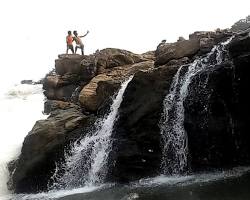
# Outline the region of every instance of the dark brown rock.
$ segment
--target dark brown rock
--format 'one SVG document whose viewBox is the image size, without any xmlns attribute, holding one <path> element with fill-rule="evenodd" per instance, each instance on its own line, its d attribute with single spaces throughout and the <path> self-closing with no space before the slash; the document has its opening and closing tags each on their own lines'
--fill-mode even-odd
<svg viewBox="0 0 250 200">
<path fill-rule="evenodd" d="M 241 165 L 250 165 L 250 131 L 249 126 L 250 120 L 249 116 L 250 108 L 249 103 L 250 99 L 247 93 L 250 83 L 249 75 L 250 71 L 250 59 L 249 36 L 236 36 L 229 45 L 229 51 L 233 59 L 227 63 L 223 63 L 207 70 L 202 71 L 198 76 L 194 77 L 189 87 L 189 93 L 184 103 L 185 107 L 185 128 L 188 135 L 190 159 L 190 165 L 193 171 L 209 169 L 226 168 Z M 205 85 L 201 83 L 201 80 L 207 80 Z"/>
<path fill-rule="evenodd" d="M 80 78 L 80 79 L 84 81 L 89 80 L 93 77 L 95 76 L 95 70 L 94 61 L 94 57 L 92 56 L 83 56 L 75 54 L 71 54 L 67 55 L 59 56 L 59 60 L 58 58 L 55 62 L 55 70 L 58 75 L 73 74 L 77 74 Z"/>
<path fill-rule="evenodd" d="M 171 84 L 173 77 L 177 71 L 177 67 L 163 66 L 148 72 L 140 72 L 136 73 L 133 79 L 129 84 L 124 94 L 122 103 L 119 109 L 119 120 L 116 124 L 113 133 L 113 151 L 109 162 L 110 170 L 108 179 L 112 181 L 127 182 L 139 179 L 144 177 L 150 177 L 158 174 L 159 172 L 161 160 L 161 137 L 158 125 L 162 111 L 162 102 Z"/>
<path fill-rule="evenodd" d="M 44 91 L 44 94 L 48 99 L 53 100 L 70 101 L 71 98 L 73 93 L 78 86 L 76 85 L 65 85 L 67 86 L 63 86 L 58 88 L 52 88 L 52 87 L 47 89 L 47 90 Z"/>
<path fill-rule="evenodd" d="M 141 70 L 147 70 L 152 68 L 153 66 L 153 61 L 145 61 L 147 62 L 142 62 L 130 65 L 115 67 L 111 70 L 112 69 L 107 69 L 104 71 L 105 73 L 100 74 L 96 76 L 85 86 L 83 88 L 80 93 L 79 97 L 79 101 L 84 109 L 88 110 L 89 111 L 96 112 L 100 106 L 104 103 L 104 100 L 114 94 L 114 89 L 118 89 L 121 82 L 127 78 L 131 75 Z M 99 83 L 101 82 L 103 86 L 99 88 Z"/>
<path fill-rule="evenodd" d="M 53 100 L 47 100 L 46 102 L 45 100 L 44 107 L 44 112 L 45 114 L 49 114 L 54 111 L 59 110 L 65 110 L 70 108 L 74 108 L 75 107 L 77 109 L 81 109 L 78 106 L 73 103 L 63 101 Z"/>
<path fill-rule="evenodd" d="M 25 138 L 23 144 L 20 157 L 10 166 L 15 166 L 15 170 L 11 170 L 11 175 L 9 183 L 9 188 L 13 190 L 18 193 L 23 192 L 35 192 L 47 189 L 47 184 L 55 169 L 55 162 L 59 162 L 63 156 L 65 149 L 66 145 L 72 140 L 78 137 L 85 132 L 81 127 L 88 124 L 91 118 L 84 115 L 74 107 L 64 110 L 59 110 L 53 111 L 51 115 L 45 120 L 41 120 L 37 121 L 33 128 Z"/>
<path fill-rule="evenodd" d="M 188 57 L 192 56 L 198 52 L 200 48 L 200 44 L 198 39 L 189 39 L 191 40 L 186 40 L 174 43 L 167 43 L 163 45 L 160 46 L 157 51 L 155 63 L 155 66 L 158 66 L 163 65 L 169 62 L 170 60 L 175 59 L 179 59 L 184 57 Z"/>
<path fill-rule="evenodd" d="M 147 56 L 149 55 L 145 55 L 145 58 L 143 55 L 135 54 L 131 52 L 124 50 L 111 48 L 107 48 L 102 50 L 97 53 L 96 52 L 95 59 L 96 66 L 98 73 L 98 74 L 102 73 L 104 69 L 107 69 L 120 66 L 129 65 L 136 63 L 142 62 L 150 59 L 152 59 Z"/>
</svg>

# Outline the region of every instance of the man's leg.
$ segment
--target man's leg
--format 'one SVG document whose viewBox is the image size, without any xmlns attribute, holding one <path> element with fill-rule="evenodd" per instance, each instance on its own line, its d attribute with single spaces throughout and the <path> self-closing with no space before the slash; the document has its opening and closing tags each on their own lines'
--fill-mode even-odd
<svg viewBox="0 0 250 200">
<path fill-rule="evenodd" d="M 69 46 L 68 48 L 68 44 L 67 47 L 66 54 L 68 54 Z"/>
<path fill-rule="evenodd" d="M 74 49 L 72 44 L 70 47 L 70 48 L 73 54 L 74 54 Z"/>
<path fill-rule="evenodd" d="M 75 46 L 75 55 L 77 51 L 77 48 L 79 47 Z"/>
<path fill-rule="evenodd" d="M 81 49 L 82 55 L 84 55 L 84 46 L 82 44 Z"/>
</svg>

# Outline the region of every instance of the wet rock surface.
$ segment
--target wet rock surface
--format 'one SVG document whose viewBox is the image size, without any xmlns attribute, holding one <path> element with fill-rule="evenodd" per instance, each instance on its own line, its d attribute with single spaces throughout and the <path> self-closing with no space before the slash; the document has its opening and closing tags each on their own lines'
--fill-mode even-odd
<svg viewBox="0 0 250 200">
<path fill-rule="evenodd" d="M 250 163 L 250 150 L 249 146 L 250 142 L 249 128 L 250 118 L 247 116 L 250 111 L 249 100 L 249 96 L 246 91 L 250 83 L 248 75 L 250 72 L 249 66 L 250 62 L 249 36 L 236 36 L 229 45 L 229 51 L 232 58 L 228 63 L 224 63 L 204 71 L 194 78 L 189 88 L 189 94 L 185 102 L 185 127 L 188 135 L 189 147 L 191 161 L 190 165 L 193 170 L 203 170 L 207 168 L 215 168 L 228 167 L 240 165 L 246 165 Z M 206 82 L 202 84 L 200 80 L 207 80 Z"/>
<path fill-rule="evenodd" d="M 112 136 L 113 147 L 108 162 L 109 169 L 107 179 L 108 181 L 127 182 L 159 174 L 162 156 L 162 147 L 159 123 L 163 109 L 163 101 L 168 92 L 174 76 L 181 65 L 188 65 L 196 58 L 210 51 L 213 45 L 228 38 L 233 33 L 226 31 L 217 31 L 215 32 L 196 32 L 190 35 L 189 40 L 181 39 L 176 43 L 160 45 L 158 49 L 141 54 L 135 54 L 126 50 L 107 48 L 88 56 L 72 55 L 60 55 L 55 64 L 55 70 L 49 73 L 43 80 L 43 86 L 46 99 L 44 112 L 50 114 L 48 118 L 37 122 L 24 140 L 21 154 L 17 160 L 10 163 L 9 168 L 10 173 L 9 187 L 16 192 L 37 192 L 47 189 L 47 184 L 56 169 L 56 162 L 63 162 L 65 149 L 69 147 L 70 143 L 84 136 L 93 127 L 95 120 L 109 112 L 109 107 L 112 102 L 112 96 L 117 93 L 122 82 L 132 75 L 135 77 L 129 84 L 124 94 L 122 103 L 119 109 L 119 119 L 116 123 Z M 250 111 L 248 94 L 250 67 L 250 46 L 249 33 L 236 35 L 229 46 L 230 59 L 226 62 L 201 72 L 198 76 L 192 79 L 189 89 L 189 94 L 184 102 L 185 110 L 185 127 L 188 136 L 190 169 L 194 171 L 215 168 L 227 167 L 250 163 L 250 156 L 249 115 Z"/>
<path fill-rule="evenodd" d="M 9 182 L 9 187 L 18 193 L 23 192 L 33 192 L 41 190 L 46 190 L 48 181 L 51 176 L 52 176 L 56 166 L 56 161 L 60 161 L 60 158 L 62 158 L 67 144 L 76 137 L 82 136 L 85 132 L 81 128 L 86 125 L 91 121 L 91 117 L 83 115 L 76 106 L 63 110 L 57 110 L 53 111 L 47 119 L 37 121 L 33 128 L 25 138 L 23 144 L 21 154 L 18 159 L 14 163 L 14 169 L 11 174 L 11 178 Z"/>
<path fill-rule="evenodd" d="M 162 113 L 162 102 L 171 84 L 172 79 L 178 68 L 176 67 L 163 66 L 149 72 L 141 72 L 136 74 L 130 83 L 125 92 L 121 106 L 119 110 L 119 120 L 116 125 L 113 135 L 113 145 L 112 158 L 109 165 L 111 169 L 109 179 L 113 181 L 123 182 L 127 182 L 140 179 L 141 178 L 149 176 L 153 176 L 159 173 L 161 160 L 161 138 L 158 124 Z"/>
</svg>

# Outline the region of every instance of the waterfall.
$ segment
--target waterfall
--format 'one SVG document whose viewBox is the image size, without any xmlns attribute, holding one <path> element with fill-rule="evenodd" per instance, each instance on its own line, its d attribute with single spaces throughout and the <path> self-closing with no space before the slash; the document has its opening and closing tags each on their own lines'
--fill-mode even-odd
<svg viewBox="0 0 250 200">
<path fill-rule="evenodd" d="M 99 184 L 103 183 L 107 173 L 107 161 L 109 154 L 111 150 L 112 143 L 111 136 L 114 125 L 118 117 L 118 110 L 122 101 L 125 90 L 128 84 L 132 80 L 132 76 L 122 84 L 120 89 L 113 101 L 111 106 L 110 113 L 105 116 L 101 119 L 97 120 L 94 125 L 96 132 L 87 134 L 84 138 L 79 141 L 76 141 L 73 145 L 70 152 L 65 155 L 65 162 L 61 166 L 57 166 L 55 173 L 52 178 L 53 183 L 51 188 L 73 188 L 82 186 L 87 185 L 92 185 Z"/>
<path fill-rule="evenodd" d="M 188 87 L 191 82 L 193 77 L 197 75 L 202 71 L 217 64 L 220 64 L 227 59 L 228 55 L 225 47 L 233 39 L 231 38 L 226 41 L 215 46 L 213 48 L 205 57 L 195 59 L 193 63 L 189 65 L 184 65 L 179 68 L 176 74 L 173 79 L 169 92 L 166 96 L 163 102 L 163 111 L 160 123 L 160 129 L 162 137 L 163 151 L 162 166 L 162 170 L 163 174 L 171 174 L 175 175 L 183 173 L 187 170 L 188 166 L 188 140 L 187 135 L 184 128 L 184 107 L 183 103 L 185 99 L 188 94 Z M 202 80 L 202 84 L 206 85 L 208 78 L 207 76 L 207 80 Z"/>
</svg>

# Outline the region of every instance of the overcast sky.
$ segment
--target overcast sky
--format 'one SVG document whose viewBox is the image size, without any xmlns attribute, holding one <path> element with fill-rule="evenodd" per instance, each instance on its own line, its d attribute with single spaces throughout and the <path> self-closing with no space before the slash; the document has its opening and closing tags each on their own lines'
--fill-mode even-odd
<svg viewBox="0 0 250 200">
<path fill-rule="evenodd" d="M 1 54 L 0 64 L 2 75 L 1 81 L 5 81 L 9 79 L 41 77 L 53 66 L 57 54 L 64 53 L 66 49 L 65 38 L 68 30 L 77 30 L 82 35 L 88 30 L 90 31 L 89 35 L 84 39 L 86 54 L 92 53 L 97 49 L 102 49 L 108 47 L 112 47 L 126 49 L 138 53 L 154 50 L 157 45 L 163 38 L 170 42 L 174 42 L 180 36 L 187 38 L 189 33 L 199 30 L 213 30 L 217 28 L 225 28 L 229 27 L 236 21 L 250 14 L 250 0 L 239 0 L 235 1 L 217 0 L 204 1 L 200 0 L 175 0 L 171 1 L 165 0 L 70 0 L 6 0 L 1 2 L 0 13 L 0 21 L 1 29 L 0 33 L 1 43 L 0 56 Z M 11 78 L 9 75 L 5 76 L 5 74 L 12 74 Z"/>
</svg>

